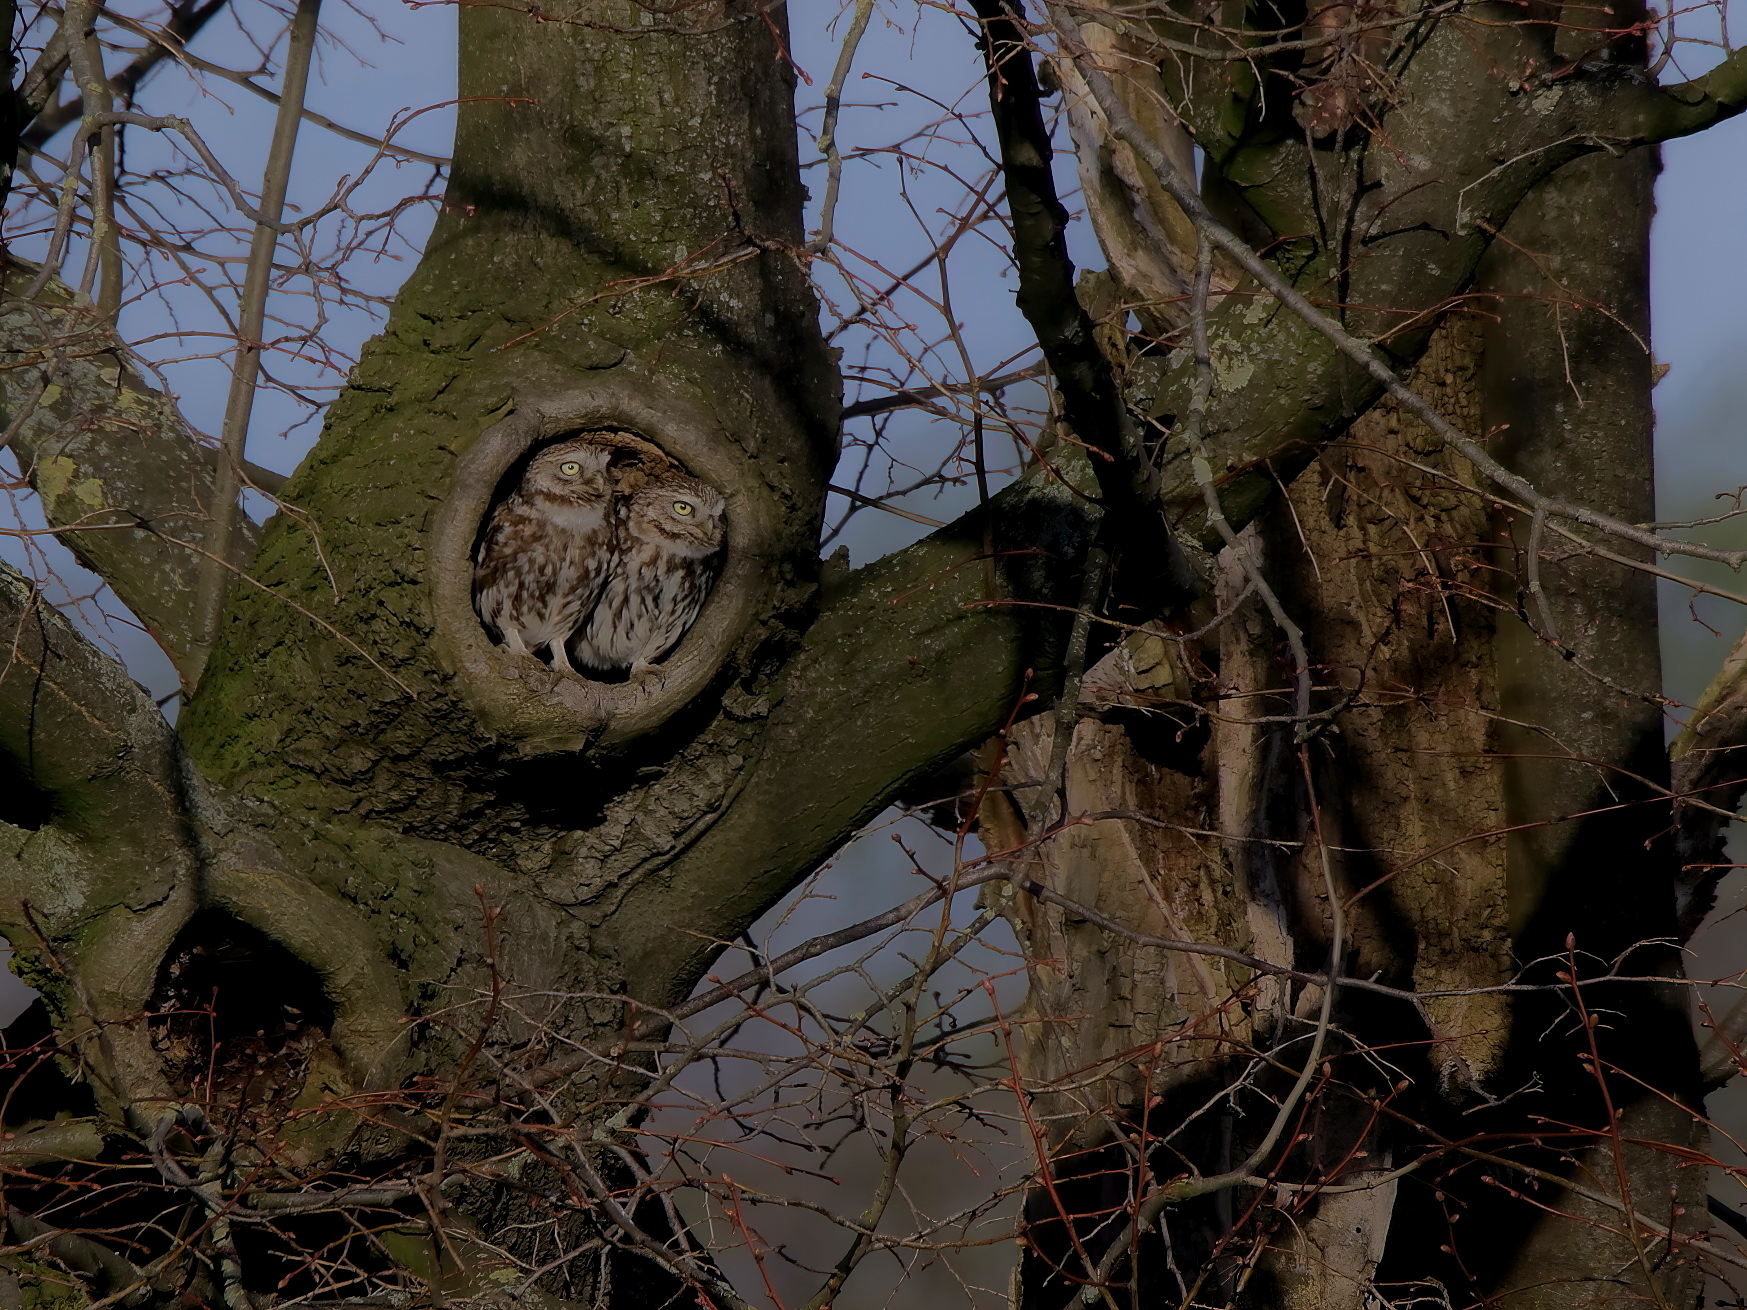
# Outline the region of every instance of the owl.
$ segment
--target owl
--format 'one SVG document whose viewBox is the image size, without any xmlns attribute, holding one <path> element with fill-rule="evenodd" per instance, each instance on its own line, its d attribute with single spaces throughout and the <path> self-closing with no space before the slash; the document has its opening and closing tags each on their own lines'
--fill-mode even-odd
<svg viewBox="0 0 1747 1310">
<path fill-rule="evenodd" d="M 668 474 L 646 484 L 623 502 L 618 516 L 614 565 L 594 609 L 570 645 L 576 663 L 598 673 L 636 675 L 669 652 L 694 622 L 710 590 L 725 535 L 725 501 L 719 492 L 696 478 Z"/>
<path fill-rule="evenodd" d="M 565 646 L 595 605 L 611 568 L 614 536 L 613 498 L 608 483 L 612 449 L 583 438 L 556 443 L 535 456 L 518 487 L 493 510 L 477 551 L 473 582 L 473 603 L 479 618 L 513 654 L 548 652 L 553 665 L 573 672 Z"/>
</svg>

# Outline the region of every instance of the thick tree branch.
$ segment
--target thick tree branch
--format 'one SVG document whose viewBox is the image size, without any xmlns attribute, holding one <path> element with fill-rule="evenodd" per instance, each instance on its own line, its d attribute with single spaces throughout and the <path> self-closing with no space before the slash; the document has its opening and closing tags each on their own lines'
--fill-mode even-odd
<svg viewBox="0 0 1747 1310">
<path fill-rule="evenodd" d="M 1206 422 L 1210 461 L 1226 516 L 1239 528 L 1358 414 L 1412 367 L 1444 313 L 1462 309 L 1481 256 L 1521 200 L 1553 172 L 1583 155 L 1632 143 L 1616 120 L 1634 96 L 1670 105 L 1669 93 L 1645 84 L 1643 70 L 1601 62 L 1547 82 L 1533 41 L 1512 26 L 1477 30 L 1444 20 L 1403 52 L 1380 116 L 1388 147 L 1353 152 L 1356 174 L 1335 189 L 1298 134 L 1265 131 L 1258 120 L 1265 81 L 1235 69 L 1215 96 L 1167 59 L 1165 99 L 1193 131 L 1217 185 L 1220 249 L 1261 283 L 1265 299 L 1249 283 L 1224 298 L 1208 324 L 1220 382 Z M 1135 120 L 1116 88 L 1125 66 L 1079 41 L 1071 11 L 1053 6 L 1053 35 L 1064 57 L 1073 59 L 1118 140 L 1135 150 L 1171 197 L 1208 232 L 1209 209 L 1194 184 Z M 1188 453 L 1173 442 L 1163 461 L 1164 494 L 1188 534 L 1214 549 Z M 1187 410 L 1191 388 L 1186 352 L 1172 352 L 1153 385 L 1153 413 L 1161 427 L 1172 427 Z M 1719 104 L 1736 98 L 1734 60 L 1703 83 Z M 1448 90 L 1457 83 L 1473 89 L 1473 103 L 1453 122 L 1447 111 Z M 1547 504 L 1552 517 L 1572 507 Z M 1287 313 L 1266 303 L 1279 295 Z"/>
<path fill-rule="evenodd" d="M 6 1216 L 6 1224 L 14 1240 L 43 1247 L 54 1260 L 112 1297 L 118 1298 L 145 1285 L 146 1278 L 139 1269 L 98 1240 L 78 1233 L 63 1231 L 21 1211 L 13 1210 Z"/>
<path fill-rule="evenodd" d="M 149 696 L 128 678 L 120 664 L 91 646 L 18 571 L 0 564 L 0 765 L 10 784 L 0 801 L 0 928 L 21 954 L 63 1033 L 73 1041 L 102 1113 L 113 1123 L 133 1121 L 166 1092 L 155 1053 L 143 1028 L 110 1025 L 141 1010 L 152 988 L 162 953 L 191 910 L 199 860 L 184 810 L 181 761 L 172 731 Z M 25 815 L 10 809 L 21 797 L 34 803 Z"/>
<path fill-rule="evenodd" d="M 1700 132 L 1747 110 L 1747 49 L 1738 49 L 1705 75 L 1675 85 L 1660 85 L 1647 81 L 1633 81 L 1620 85 L 1614 105 L 1603 102 L 1604 119 L 1597 124 L 1597 133 L 1613 145 L 1637 146 L 1662 142 Z"/>
<path fill-rule="evenodd" d="M 1096 513 L 1081 491 L 1041 468 L 979 508 L 909 549 L 857 571 L 827 602 L 792 662 L 756 758 L 742 765 L 747 782 L 728 812 L 670 866 L 658 885 L 644 884 L 615 918 L 638 998 L 660 1006 L 680 1000 L 703 961 L 884 807 L 903 786 L 1000 730 L 1034 697 L 1043 702 L 1057 688 L 1069 617 L 1079 598 L 1078 562 L 1096 533 Z M 985 591 L 985 527 L 993 540 L 1001 582 L 998 596 Z M 1065 474 L 1084 487 L 1092 482 L 1083 460 L 1073 460 Z M 696 944 L 682 957 L 674 942 L 683 933 Z"/>
<path fill-rule="evenodd" d="M 1066 247 L 1067 212 L 1057 194 L 1051 167 L 1052 152 L 1029 42 L 1018 24 L 1019 0 L 974 0 L 1014 233 L 1014 258 L 1020 274 L 1016 302 L 1036 334 L 1061 397 L 1063 415 L 1077 436 L 1099 453 L 1093 467 L 1108 514 L 1103 521 L 1116 553 L 1120 595 L 1152 614 L 1201 590 L 1160 508 L 1158 474 L 1146 452 L 1139 426 L 1130 413 L 1119 376 L 1095 340 L 1093 322 L 1075 292 L 1073 264 Z"/>
<path fill-rule="evenodd" d="M 1108 115 L 1115 134 L 1136 150 L 1203 235 L 1224 251 L 1299 320 L 1328 341 L 1344 357 L 1361 367 L 1373 381 L 1471 462 L 1484 477 L 1541 515 L 1576 522 L 1660 553 L 1707 559 L 1738 568 L 1747 560 L 1747 551 L 1732 551 L 1672 539 L 1588 507 L 1545 494 L 1501 463 L 1478 441 L 1467 436 L 1405 383 L 1376 347 L 1347 331 L 1335 317 L 1321 310 L 1237 235 L 1214 219 L 1194 189 L 1158 147 L 1148 139 L 1117 98 L 1108 76 L 1088 67 L 1086 79 Z"/>
<path fill-rule="evenodd" d="M 5 436 L 37 493 L 48 522 L 85 565 L 102 576 L 148 628 L 187 680 L 196 663 L 195 585 L 212 523 L 208 509 L 216 470 L 212 451 L 198 444 L 172 402 L 134 371 L 114 330 L 59 282 L 51 282 L 32 300 L 18 298 L 38 271 L 16 260 L 5 267 L 6 287 L 0 291 L 0 394 Z M 246 520 L 240 524 L 226 565 L 234 567 L 252 551 L 259 530 Z"/>
<path fill-rule="evenodd" d="M 16 89 L 18 67 L 9 35 L 8 40 L 0 51 L 0 141 L 15 142 L 23 123 L 23 101 Z M 0 158 L 0 205 L 4 205 L 9 196 L 11 182 L 19 152 L 10 145 Z M 0 6 L 0 21 L 4 21 L 6 33 L 11 34 L 17 15 L 16 0 L 5 0 Z"/>
<path fill-rule="evenodd" d="M 64 28 L 57 24 L 44 46 L 16 89 L 18 118 L 21 123 L 28 122 L 36 117 L 53 96 L 66 72 L 68 63 L 67 42 Z"/>
<path fill-rule="evenodd" d="M 104 1143 L 96 1122 L 89 1117 L 33 1123 L 9 1130 L 0 1144 L 0 1172 L 11 1170 L 27 1171 L 67 1161 L 94 1161 L 102 1154 Z"/>
<path fill-rule="evenodd" d="M 39 793 L 56 828 L 82 836 L 110 837 L 133 827 L 160 836 L 180 807 L 173 733 L 148 695 L 130 679 L 119 663 L 95 648 L 16 570 L 0 561 L 0 752 L 11 761 L 24 784 Z"/>
<path fill-rule="evenodd" d="M 1094 340 L 1092 321 L 1075 294 L 1073 264 L 1066 247 L 1067 212 L 1057 195 L 1051 170 L 1052 151 L 1041 110 L 1041 97 L 1028 44 L 1008 5 L 998 0 L 977 0 L 980 34 L 1015 237 L 1014 256 L 1020 274 L 1016 302 L 1036 334 L 1062 398 L 1065 417 L 1078 435 L 1108 457 L 1100 463 L 1119 468 L 1135 459 L 1140 439 L 1114 373 Z M 1114 484 L 1109 491 L 1129 501 L 1143 496 L 1145 490 Z M 1125 469 L 1131 478 L 1144 471 Z M 1101 487 L 1110 475 L 1101 473 Z"/>
</svg>

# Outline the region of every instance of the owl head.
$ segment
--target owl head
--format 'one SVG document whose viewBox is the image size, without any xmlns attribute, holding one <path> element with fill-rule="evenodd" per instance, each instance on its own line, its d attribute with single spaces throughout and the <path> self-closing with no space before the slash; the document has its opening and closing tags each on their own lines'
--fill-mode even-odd
<svg viewBox="0 0 1747 1310">
<path fill-rule="evenodd" d="M 643 487 L 630 498 L 626 510 L 626 528 L 632 537 L 659 544 L 676 553 L 700 557 L 714 554 L 723 544 L 725 533 L 725 500 L 719 491 L 698 479 L 672 474 Z"/>
<path fill-rule="evenodd" d="M 523 491 L 554 501 L 577 503 L 598 503 L 608 492 L 608 470 L 612 454 L 611 448 L 583 439 L 573 439 L 554 444 L 535 455 L 522 482 Z"/>
</svg>

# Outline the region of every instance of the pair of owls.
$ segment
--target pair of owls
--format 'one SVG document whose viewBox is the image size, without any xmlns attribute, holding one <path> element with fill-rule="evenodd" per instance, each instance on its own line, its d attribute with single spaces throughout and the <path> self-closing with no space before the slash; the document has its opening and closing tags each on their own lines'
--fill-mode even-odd
<svg viewBox="0 0 1747 1310">
<path fill-rule="evenodd" d="M 474 608 L 494 637 L 516 654 L 546 652 L 553 667 L 610 678 L 639 674 L 670 651 L 694 622 L 710 590 L 725 534 L 724 497 L 707 484 L 645 458 L 623 459 L 637 453 L 614 434 L 565 440 L 542 450 L 532 459 L 518 487 L 493 510 L 477 549 L 473 581 Z"/>
</svg>

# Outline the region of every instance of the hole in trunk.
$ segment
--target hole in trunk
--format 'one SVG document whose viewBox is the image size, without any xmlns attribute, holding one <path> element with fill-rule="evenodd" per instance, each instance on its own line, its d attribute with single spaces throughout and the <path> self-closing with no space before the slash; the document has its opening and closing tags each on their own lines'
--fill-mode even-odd
<svg viewBox="0 0 1747 1310">
<path fill-rule="evenodd" d="M 53 818 L 53 797 L 36 786 L 21 763 L 5 752 L 0 752 L 0 822 L 31 831 L 38 831 Z"/>
<path fill-rule="evenodd" d="M 568 431 L 528 449 L 500 478 L 489 511 L 479 526 L 472 547 L 474 611 L 491 640 L 598 683 L 625 683 L 634 669 L 666 659 L 696 620 L 716 578 L 726 539 L 724 500 L 719 490 L 691 476 L 660 448 L 635 433 L 612 428 Z"/>
<path fill-rule="evenodd" d="M 151 1005 L 153 1040 L 172 1082 L 207 1103 L 258 1104 L 293 1096 L 301 1087 L 311 1059 L 326 1043 L 334 1021 L 334 1008 L 313 968 L 259 931 L 221 911 L 209 910 L 196 915 L 184 928 L 163 960 Z"/>
</svg>

